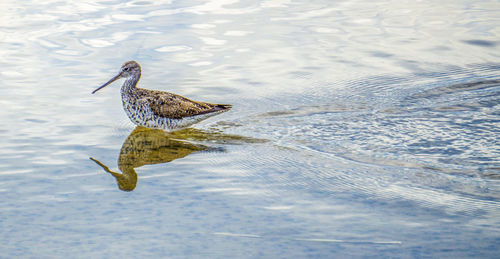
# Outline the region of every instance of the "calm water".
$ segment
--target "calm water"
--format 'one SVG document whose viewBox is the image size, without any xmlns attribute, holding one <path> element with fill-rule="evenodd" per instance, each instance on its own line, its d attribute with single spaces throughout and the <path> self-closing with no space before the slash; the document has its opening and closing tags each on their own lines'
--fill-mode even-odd
<svg viewBox="0 0 500 259">
<path fill-rule="evenodd" d="M 87 257 L 244 258 L 421 257 L 498 257 L 500 242 L 500 5 L 498 1 L 257 1 L 51 1 L 3 1 L 0 28 L 0 121 L 0 257 Z M 171 133 L 135 129 L 122 110 L 118 82 L 91 96 L 91 91 L 114 75 L 125 60 L 137 60 L 143 67 L 142 87 L 174 92 L 196 100 L 234 104 L 233 110 L 199 124 L 194 128 Z"/>
</svg>

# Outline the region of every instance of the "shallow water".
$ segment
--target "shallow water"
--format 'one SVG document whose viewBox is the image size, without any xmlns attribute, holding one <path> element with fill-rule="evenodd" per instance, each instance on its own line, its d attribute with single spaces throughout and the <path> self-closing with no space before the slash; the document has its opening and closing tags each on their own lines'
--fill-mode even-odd
<svg viewBox="0 0 500 259">
<path fill-rule="evenodd" d="M 402 2 L 398 1 L 182 1 L 98 1 L 83 3 L 56 1 L 2 2 L 3 18 L 0 22 L 0 105 L 0 138 L 0 250 L 5 257 L 137 257 L 200 258 L 413 257 L 497 257 L 500 243 L 500 54 L 500 4 L 495 1 Z M 123 62 L 133 59 L 142 65 L 141 87 L 170 91 L 197 100 L 233 104 L 233 110 L 203 122 L 190 129 L 170 133 L 135 129 L 122 110 L 118 82 L 93 95 L 89 93 L 116 73 Z"/>
</svg>

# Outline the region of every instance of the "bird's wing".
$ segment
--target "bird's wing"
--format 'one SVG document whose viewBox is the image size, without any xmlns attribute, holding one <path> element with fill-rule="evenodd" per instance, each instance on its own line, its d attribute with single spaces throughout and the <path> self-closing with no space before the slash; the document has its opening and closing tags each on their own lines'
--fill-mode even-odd
<svg viewBox="0 0 500 259">
<path fill-rule="evenodd" d="M 180 119 L 186 117 L 194 116 L 209 113 L 225 110 L 230 108 L 230 105 L 223 105 L 200 102 L 193 101 L 184 97 L 174 94 L 165 92 L 155 91 L 154 90 L 153 94 L 144 95 L 140 98 L 140 102 L 147 102 L 150 107 L 152 111 L 155 115 L 169 118 Z"/>
</svg>

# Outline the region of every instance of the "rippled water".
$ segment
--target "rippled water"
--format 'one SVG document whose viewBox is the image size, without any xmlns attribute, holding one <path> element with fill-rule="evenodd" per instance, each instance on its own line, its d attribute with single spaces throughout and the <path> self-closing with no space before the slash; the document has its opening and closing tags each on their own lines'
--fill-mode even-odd
<svg viewBox="0 0 500 259">
<path fill-rule="evenodd" d="M 497 257 L 500 244 L 500 36 L 500 4 L 496 1 L 235 1 L 102 1 L 82 2 L 52 1 L 2 2 L 3 18 L 0 22 L 0 105 L 0 139 L 0 250 L 5 257 L 135 257 L 200 258 L 411 257 Z M 136 59 L 143 67 L 142 87 L 174 92 L 196 100 L 233 104 L 233 110 L 198 124 L 193 128 L 171 133 L 134 128 L 122 110 L 118 82 L 92 96 L 90 92 L 115 74 L 123 62 Z"/>
</svg>

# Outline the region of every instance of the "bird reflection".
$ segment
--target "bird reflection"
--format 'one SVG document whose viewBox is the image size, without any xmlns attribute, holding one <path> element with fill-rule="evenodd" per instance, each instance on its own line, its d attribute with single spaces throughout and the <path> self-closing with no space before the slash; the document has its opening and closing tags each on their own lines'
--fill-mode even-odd
<svg viewBox="0 0 500 259">
<path fill-rule="evenodd" d="M 107 172 L 114 176 L 117 181 L 119 189 L 125 191 L 130 191 L 134 190 L 137 184 L 138 177 L 135 168 L 147 165 L 165 163 L 181 158 L 185 157 L 194 152 L 214 150 L 215 151 L 220 151 L 224 149 L 218 148 L 208 147 L 204 145 L 191 143 L 186 141 L 206 141 L 222 143 L 239 142 L 253 143 L 262 141 L 234 135 L 228 135 L 217 132 L 208 132 L 190 128 L 172 132 L 166 132 L 162 130 L 154 129 L 150 129 L 138 126 L 127 138 L 123 143 L 118 160 L 118 167 L 121 173 L 115 172 L 111 170 L 105 165 L 96 159 L 89 157 Z"/>
</svg>

